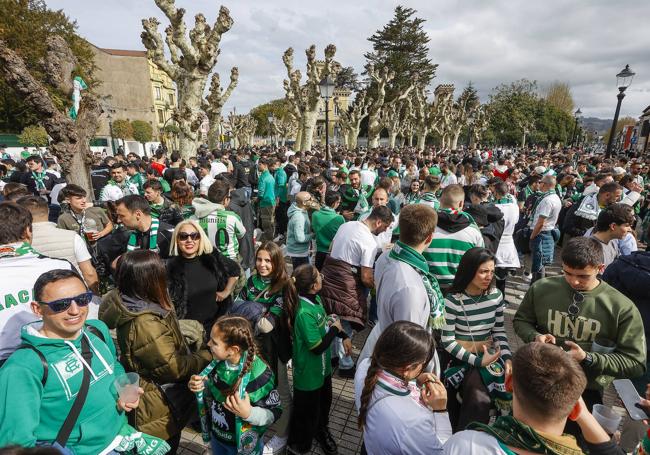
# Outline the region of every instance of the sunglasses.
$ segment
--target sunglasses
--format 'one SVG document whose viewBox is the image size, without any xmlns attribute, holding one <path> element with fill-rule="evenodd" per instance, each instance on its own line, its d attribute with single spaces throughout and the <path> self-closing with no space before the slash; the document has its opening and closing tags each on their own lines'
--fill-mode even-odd
<svg viewBox="0 0 650 455">
<path fill-rule="evenodd" d="M 93 296 L 93 292 L 88 291 L 84 293 L 74 297 L 60 299 L 49 302 L 38 302 L 41 304 L 47 305 L 53 312 L 57 313 L 65 311 L 71 306 L 72 302 L 75 302 L 78 306 L 83 307 L 87 306 L 91 301 Z"/>
<path fill-rule="evenodd" d="M 191 239 L 194 241 L 196 241 L 200 239 L 200 233 L 198 232 L 186 233 L 188 232 L 180 232 L 178 235 L 178 239 L 181 241 L 188 241 L 186 240 Z"/>
</svg>

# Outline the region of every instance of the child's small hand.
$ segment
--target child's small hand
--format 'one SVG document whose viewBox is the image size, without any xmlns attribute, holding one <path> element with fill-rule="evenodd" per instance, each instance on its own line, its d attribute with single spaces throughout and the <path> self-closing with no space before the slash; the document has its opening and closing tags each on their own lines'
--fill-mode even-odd
<svg viewBox="0 0 650 455">
<path fill-rule="evenodd" d="M 346 355 L 349 356 L 352 354 L 352 342 L 350 338 L 345 338 L 347 339 L 342 340 L 342 344 Z"/>
<path fill-rule="evenodd" d="M 250 402 L 250 398 L 247 392 L 244 397 L 245 398 L 240 398 L 239 393 L 234 393 L 226 398 L 224 405 L 225 408 L 240 417 L 246 419 L 250 416 L 252 409 Z"/>
<path fill-rule="evenodd" d="M 341 320 L 337 318 L 337 319 L 332 322 L 330 326 L 331 327 L 336 327 L 341 333 L 343 330 L 341 322 Z"/>
<path fill-rule="evenodd" d="M 208 377 L 204 376 L 196 375 L 192 375 L 188 383 L 188 386 L 191 391 L 195 393 L 204 390 L 204 384 Z"/>
</svg>

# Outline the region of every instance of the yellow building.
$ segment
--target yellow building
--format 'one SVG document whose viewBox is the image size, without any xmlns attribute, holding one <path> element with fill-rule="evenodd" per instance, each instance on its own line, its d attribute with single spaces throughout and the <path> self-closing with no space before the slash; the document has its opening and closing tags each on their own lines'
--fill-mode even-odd
<svg viewBox="0 0 650 455">
<path fill-rule="evenodd" d="M 176 90 L 172 79 L 154 63 L 150 60 L 148 60 L 153 101 L 157 122 L 157 126 L 156 130 L 161 133 L 166 124 L 169 124 L 173 109 L 176 107 L 177 100 Z"/>
</svg>

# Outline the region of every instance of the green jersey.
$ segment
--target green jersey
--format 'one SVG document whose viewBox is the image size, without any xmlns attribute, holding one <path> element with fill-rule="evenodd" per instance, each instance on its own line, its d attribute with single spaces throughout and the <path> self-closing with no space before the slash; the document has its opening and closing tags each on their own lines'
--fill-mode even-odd
<svg viewBox="0 0 650 455">
<path fill-rule="evenodd" d="M 254 273 L 247 281 L 246 287 L 243 288 L 240 294 L 242 300 L 259 302 L 265 305 L 270 313 L 278 317 L 280 317 L 283 313 L 283 299 L 281 293 L 270 294 L 269 290 L 271 287 L 271 283 L 270 279 L 265 279 Z"/>
<path fill-rule="evenodd" d="M 213 246 L 218 249 L 225 256 L 235 261 L 238 261 L 239 245 L 239 240 L 246 234 L 246 230 L 239 216 L 234 212 L 223 209 L 218 209 L 207 216 L 203 218 L 199 219 L 199 223 L 205 231 Z"/>
<path fill-rule="evenodd" d="M 327 317 L 319 296 L 313 301 L 301 296 L 299 300 L 294 323 L 293 334 L 293 374 L 294 388 L 303 391 L 310 391 L 315 390 L 323 386 L 324 378 L 331 375 L 331 356 L 330 349 L 326 349 L 319 356 L 310 351 L 320 344 L 328 330 Z"/>
<path fill-rule="evenodd" d="M 128 179 L 129 183 L 133 184 L 138 190 L 138 194 L 142 195 L 144 194 L 143 185 L 146 180 L 145 175 L 144 177 L 142 173 L 137 173 L 132 176 L 128 177 Z"/>
</svg>

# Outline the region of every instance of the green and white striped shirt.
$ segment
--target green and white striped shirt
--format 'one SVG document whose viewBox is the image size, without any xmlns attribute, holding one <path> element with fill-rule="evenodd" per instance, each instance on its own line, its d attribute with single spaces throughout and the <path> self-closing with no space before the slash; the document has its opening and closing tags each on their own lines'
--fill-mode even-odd
<svg viewBox="0 0 650 455">
<path fill-rule="evenodd" d="M 206 217 L 199 219 L 199 223 L 206 233 L 212 244 L 216 248 L 225 256 L 237 262 L 239 250 L 239 240 L 246 234 L 246 230 L 239 216 L 235 213 L 231 211 L 219 209 L 211 213 Z"/>
<path fill-rule="evenodd" d="M 429 265 L 430 272 L 435 276 L 442 287 L 448 286 L 452 283 L 462 257 L 466 251 L 474 247 L 484 247 L 484 241 L 478 226 L 471 224 L 471 225 L 457 232 L 451 233 L 437 227 L 429 247 L 422 253 Z"/>
<path fill-rule="evenodd" d="M 469 364 L 477 367 L 481 365 L 481 357 L 464 349 L 457 341 L 459 340 L 480 342 L 492 339 L 495 347 L 500 349 L 502 358 L 506 360 L 511 358 L 511 354 L 504 325 L 504 303 L 502 293 L 497 289 L 493 289 L 490 293 L 475 297 L 471 297 L 464 293 L 459 293 L 447 296 L 445 300 L 445 324 L 442 330 L 441 339 L 445 350 L 458 359 Z"/>
</svg>

